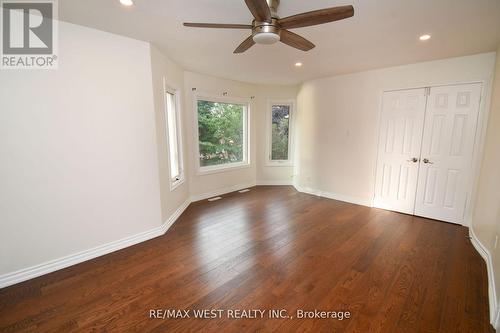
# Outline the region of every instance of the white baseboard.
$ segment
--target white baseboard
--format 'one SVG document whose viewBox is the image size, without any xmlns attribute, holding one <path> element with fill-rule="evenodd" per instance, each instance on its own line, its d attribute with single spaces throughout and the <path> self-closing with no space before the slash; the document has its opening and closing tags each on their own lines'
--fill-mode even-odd
<svg viewBox="0 0 500 333">
<path fill-rule="evenodd" d="M 220 196 L 229 193 L 233 192 L 252 187 L 256 185 L 256 183 L 252 182 L 253 183 L 240 184 L 228 187 L 223 188 L 209 192 L 201 194 L 191 196 L 191 202 L 194 202 L 208 199 L 214 197 Z"/>
<path fill-rule="evenodd" d="M 367 199 L 359 198 L 352 197 L 336 193 L 329 192 L 311 188 L 301 186 L 297 184 L 293 184 L 297 191 L 314 195 L 331 199 L 350 203 L 370 207 L 372 207 L 372 201 Z"/>
<path fill-rule="evenodd" d="M 293 181 L 291 180 L 287 181 L 287 180 L 280 181 L 266 180 L 261 180 L 256 182 L 256 185 L 261 186 L 290 186 L 294 185 Z"/>
<path fill-rule="evenodd" d="M 111 253 L 142 242 L 161 236 L 167 231 L 190 204 L 189 198 L 160 226 L 144 232 L 118 240 L 89 249 L 67 256 L 53 260 L 7 274 L 0 275 L 0 289 L 12 285 L 31 279 L 71 266 Z"/>
<path fill-rule="evenodd" d="M 180 205 L 163 224 L 162 227 L 163 234 L 165 234 L 169 229 L 189 206 L 191 202 L 192 201 L 188 198 Z"/>
<path fill-rule="evenodd" d="M 488 292 L 490 316 L 490 322 L 492 326 L 496 329 L 500 329 L 500 310 L 497 303 L 496 290 L 494 275 L 493 266 L 491 255 L 487 248 L 481 243 L 475 234 L 472 227 L 469 229 L 469 233 L 472 244 L 485 261 L 486 262 L 488 279 Z"/>
<path fill-rule="evenodd" d="M 321 196 L 321 191 L 312 188 L 306 187 L 304 187 L 297 184 L 294 184 L 295 189 L 299 192 L 305 193 L 317 196 Z"/>
</svg>

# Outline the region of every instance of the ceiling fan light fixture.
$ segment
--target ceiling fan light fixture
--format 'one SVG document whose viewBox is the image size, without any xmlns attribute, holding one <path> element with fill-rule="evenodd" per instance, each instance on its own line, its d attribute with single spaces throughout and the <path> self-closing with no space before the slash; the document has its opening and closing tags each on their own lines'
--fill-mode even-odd
<svg viewBox="0 0 500 333">
<path fill-rule="evenodd" d="M 128 7 L 133 5 L 134 4 L 132 0 L 120 0 L 120 3 L 123 5 Z"/>
<path fill-rule="evenodd" d="M 425 35 L 422 35 L 419 37 L 420 41 L 426 41 L 430 39 L 431 37 L 431 35 L 427 34 L 423 34 Z"/>
<path fill-rule="evenodd" d="M 270 32 L 262 32 L 254 35 L 253 38 L 254 42 L 258 44 L 265 44 L 267 45 L 274 44 L 280 41 L 280 37 L 279 34 Z"/>
</svg>

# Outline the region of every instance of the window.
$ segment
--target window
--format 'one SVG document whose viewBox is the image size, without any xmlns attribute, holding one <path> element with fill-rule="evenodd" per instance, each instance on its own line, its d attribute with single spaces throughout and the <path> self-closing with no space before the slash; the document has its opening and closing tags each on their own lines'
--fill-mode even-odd
<svg viewBox="0 0 500 333">
<path fill-rule="evenodd" d="M 291 155 L 291 127 L 293 103 L 289 102 L 285 103 L 270 103 L 270 115 L 268 119 L 270 127 L 268 134 L 269 138 L 269 163 L 277 165 L 290 164 L 292 160 Z"/>
<path fill-rule="evenodd" d="M 227 100 L 217 100 L 205 98 L 197 98 L 198 151 L 199 170 L 201 173 L 236 167 L 249 166 L 248 150 L 248 103 L 239 102 L 235 102 Z"/>
<path fill-rule="evenodd" d="M 183 168 L 182 154 L 180 130 L 180 120 L 178 104 L 179 96 L 175 91 L 167 90 L 166 93 L 166 121 L 167 129 L 169 162 L 171 185 L 171 190 L 175 189 L 179 185 L 184 181 Z"/>
</svg>

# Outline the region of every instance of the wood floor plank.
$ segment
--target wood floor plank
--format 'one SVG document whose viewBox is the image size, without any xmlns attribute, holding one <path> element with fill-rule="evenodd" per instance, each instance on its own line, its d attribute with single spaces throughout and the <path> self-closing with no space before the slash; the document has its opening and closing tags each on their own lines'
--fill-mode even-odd
<svg viewBox="0 0 500 333">
<path fill-rule="evenodd" d="M 465 227 L 337 201 L 300 193 L 288 186 L 259 186 L 246 193 L 232 193 L 215 202 L 202 201 L 192 204 L 164 236 L 42 277 L 0 290 L 0 332 L 274 332 L 493 332 L 489 319 L 487 275 L 485 264 L 468 239 Z M 286 309 L 291 318 L 270 318 L 254 319 L 231 319 L 224 316 L 214 319 L 150 319 L 149 309 L 243 309 Z M 295 312 L 299 310 L 351 311 L 351 319 L 298 319 Z"/>
</svg>

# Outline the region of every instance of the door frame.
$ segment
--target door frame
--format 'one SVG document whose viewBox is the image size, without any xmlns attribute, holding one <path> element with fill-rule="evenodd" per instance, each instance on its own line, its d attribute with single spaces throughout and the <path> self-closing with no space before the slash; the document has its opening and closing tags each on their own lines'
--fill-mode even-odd
<svg viewBox="0 0 500 333">
<path fill-rule="evenodd" d="M 487 128 L 488 121 L 490 112 L 491 94 L 493 77 L 491 75 L 488 80 L 459 81 L 451 83 L 430 83 L 426 85 L 410 86 L 393 89 L 380 89 L 379 96 L 378 117 L 376 129 L 377 135 L 375 142 L 375 152 L 373 157 L 374 167 L 372 171 L 373 179 L 371 206 L 374 207 L 375 196 L 376 192 L 376 174 L 378 166 L 379 145 L 383 107 L 383 97 L 384 93 L 404 90 L 451 86 L 470 84 L 482 84 L 477 124 L 473 148 L 470 180 L 467 189 L 467 195 L 464 219 L 463 225 L 469 227 L 471 226 L 472 219 L 478 187 Z"/>
</svg>

